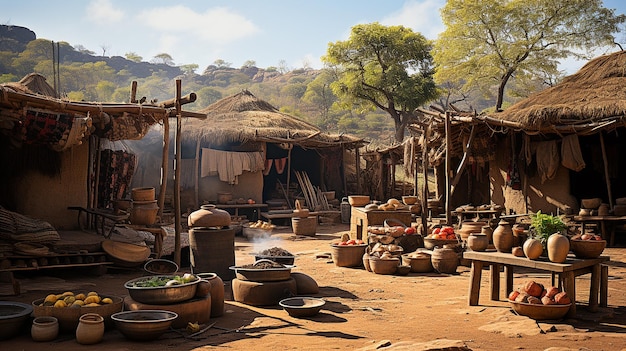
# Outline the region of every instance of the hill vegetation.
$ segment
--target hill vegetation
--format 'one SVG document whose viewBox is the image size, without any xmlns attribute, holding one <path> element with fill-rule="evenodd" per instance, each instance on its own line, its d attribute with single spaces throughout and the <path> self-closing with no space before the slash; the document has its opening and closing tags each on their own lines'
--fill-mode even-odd
<svg viewBox="0 0 626 351">
<path fill-rule="evenodd" d="M 372 142 L 373 146 L 390 144 L 394 142 L 394 124 L 387 114 L 381 110 L 349 108 L 341 105 L 329 86 L 336 78 L 330 70 L 315 70 L 308 68 L 291 69 L 286 67 L 258 68 L 253 61 L 249 61 L 239 68 L 230 67 L 228 62 L 217 60 L 199 73 L 197 65 L 174 66 L 172 57 L 165 53 L 157 55 L 148 62 L 134 53 L 128 53 L 124 56 L 99 56 L 79 45 L 74 47 L 65 42 L 54 43 L 45 39 L 37 38 L 36 34 L 27 28 L 16 26 L 0 25 L 0 83 L 16 81 L 33 72 L 43 74 L 63 98 L 75 101 L 129 102 L 130 88 L 133 81 L 137 81 L 137 98 L 145 97 L 147 101 L 160 101 L 172 98 L 175 94 L 175 80 L 182 79 L 183 94 L 196 93 L 198 98 L 194 103 L 185 105 L 185 109 L 195 111 L 203 108 L 220 99 L 246 89 L 259 98 L 267 101 L 282 111 L 319 126 L 322 130 L 337 133 L 346 133 L 358 136 Z"/>
</svg>

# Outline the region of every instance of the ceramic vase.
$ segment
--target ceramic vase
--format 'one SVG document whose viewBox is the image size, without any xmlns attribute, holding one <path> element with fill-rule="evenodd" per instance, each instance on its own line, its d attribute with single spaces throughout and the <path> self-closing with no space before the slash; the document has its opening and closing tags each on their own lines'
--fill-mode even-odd
<svg viewBox="0 0 626 351">
<path fill-rule="evenodd" d="M 513 232 L 511 226 L 509 222 L 505 220 L 501 220 L 496 228 L 493 233 L 493 242 L 495 247 L 498 252 L 510 253 L 513 246 L 513 239 L 514 241 Z"/>
<path fill-rule="evenodd" d="M 104 334 L 105 327 L 104 324 L 104 319 L 101 315 L 94 313 L 89 313 L 82 315 L 79 319 L 79 323 L 76 330 L 76 341 L 80 344 L 85 345 L 89 345 L 98 343 L 101 341 Z"/>
<path fill-rule="evenodd" d="M 39 316 L 41 317 L 36 317 L 33 321 L 31 329 L 31 336 L 34 341 L 42 342 L 47 341 L 51 341 L 57 338 L 59 332 L 59 328 L 58 319 L 52 316 Z"/>
<path fill-rule="evenodd" d="M 557 263 L 563 263 L 566 259 L 569 252 L 570 246 L 569 239 L 565 236 L 561 234 L 556 233 L 549 236 L 548 238 L 546 247 L 548 252 L 548 257 L 550 261 Z"/>
<path fill-rule="evenodd" d="M 488 225 L 481 227 L 481 233 L 486 235 L 489 243 L 493 243 L 493 229 Z"/>
</svg>

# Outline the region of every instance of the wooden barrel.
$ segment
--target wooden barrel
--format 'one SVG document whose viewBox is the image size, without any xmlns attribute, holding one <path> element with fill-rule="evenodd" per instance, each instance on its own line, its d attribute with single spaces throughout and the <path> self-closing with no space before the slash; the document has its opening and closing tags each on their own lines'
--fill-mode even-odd
<svg viewBox="0 0 626 351">
<path fill-rule="evenodd" d="M 193 272 L 204 273 L 215 273 L 223 280 L 233 280 L 235 273 L 229 268 L 235 265 L 235 254 L 234 247 L 235 234 L 232 228 L 219 229 L 199 228 L 190 228 L 189 233 L 190 259 Z"/>
</svg>

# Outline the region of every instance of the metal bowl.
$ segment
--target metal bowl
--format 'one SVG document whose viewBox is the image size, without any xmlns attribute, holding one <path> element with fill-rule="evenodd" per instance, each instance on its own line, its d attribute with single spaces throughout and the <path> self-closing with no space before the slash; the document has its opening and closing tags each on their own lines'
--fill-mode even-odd
<svg viewBox="0 0 626 351">
<path fill-rule="evenodd" d="M 153 340 L 158 338 L 169 329 L 173 321 L 178 317 L 178 313 L 164 310 L 137 310 L 135 311 L 126 311 L 117 313 L 111 316 L 116 328 L 128 339 L 141 341 L 148 340 Z"/>
<path fill-rule="evenodd" d="M 142 287 L 136 286 L 137 283 L 155 278 L 175 278 L 171 275 L 154 275 L 156 276 L 141 277 L 127 281 L 124 285 L 127 289 L 131 298 L 138 302 L 146 304 L 156 304 L 158 305 L 171 304 L 188 300 L 194 297 L 197 289 L 197 284 L 202 280 L 197 278 L 197 279 L 191 282 L 177 285 L 152 287 Z"/>
<path fill-rule="evenodd" d="M 322 299 L 310 297 L 292 297 L 294 298 L 289 298 L 279 301 L 279 305 L 293 317 L 306 317 L 313 316 L 319 313 L 320 309 L 325 305 L 325 301 Z"/>
<path fill-rule="evenodd" d="M 26 322 L 33 310 L 32 306 L 23 303 L 6 301 L 0 301 L 0 340 L 10 339 L 20 333 Z"/>
</svg>

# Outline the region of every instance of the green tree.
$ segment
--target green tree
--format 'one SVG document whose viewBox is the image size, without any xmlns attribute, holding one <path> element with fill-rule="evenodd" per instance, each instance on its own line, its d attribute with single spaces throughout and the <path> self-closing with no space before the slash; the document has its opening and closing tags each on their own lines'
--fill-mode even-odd
<svg viewBox="0 0 626 351">
<path fill-rule="evenodd" d="M 213 62 L 216 67 L 217 65 L 217 68 L 227 68 L 231 66 L 233 64 L 222 59 L 217 59 Z"/>
<path fill-rule="evenodd" d="M 256 61 L 252 60 L 247 60 L 243 63 L 242 68 L 245 68 L 256 67 Z"/>
<path fill-rule="evenodd" d="M 115 84 L 113 82 L 102 80 L 97 83 L 95 87 L 96 94 L 98 102 L 99 101 L 111 101 L 116 88 Z"/>
<path fill-rule="evenodd" d="M 330 86 L 335 77 L 330 70 L 324 69 L 317 75 L 313 81 L 308 84 L 302 100 L 306 103 L 314 105 L 319 112 L 321 121 L 320 122 L 321 126 L 328 127 L 333 124 L 330 119 L 330 109 L 334 102 L 337 101 L 337 97 L 334 95 Z"/>
<path fill-rule="evenodd" d="M 222 98 L 222 95 L 219 90 L 209 87 L 203 87 L 196 92 L 197 98 L 196 104 L 199 109 L 206 107 Z"/>
<path fill-rule="evenodd" d="M 131 61 L 139 63 L 140 62 L 143 60 L 143 57 L 139 55 L 134 52 L 128 52 L 125 54 L 125 58 Z"/>
<path fill-rule="evenodd" d="M 179 67 L 183 72 L 186 75 L 191 75 L 195 73 L 195 72 L 199 67 L 199 65 L 197 64 L 183 64 L 185 65 L 180 65 Z"/>
<path fill-rule="evenodd" d="M 613 44 L 615 39 L 613 33 L 619 32 L 619 25 L 625 21 L 626 15 L 616 15 L 614 10 L 603 8 L 601 0 L 448 0 L 440 12 L 446 29 L 440 35 L 434 46 L 433 55 L 437 66 L 436 81 L 441 84 L 447 81 L 462 83 L 465 91 L 478 88 L 487 93 L 496 85 L 497 89 L 495 108 L 501 110 L 507 83 L 514 77 L 521 80 L 536 76 L 538 72 L 546 72 L 553 76 L 558 74 L 558 61 L 568 57 L 588 58 L 582 51 L 589 53 L 592 49 Z"/>
<path fill-rule="evenodd" d="M 160 53 L 156 55 L 155 55 L 152 61 L 154 63 L 158 63 L 165 64 L 169 66 L 173 66 L 174 64 L 174 62 L 172 56 L 166 53 Z"/>
<path fill-rule="evenodd" d="M 326 56 L 321 59 L 336 69 L 338 76 L 337 81 L 331 84 L 332 91 L 341 99 L 351 104 L 378 108 L 389 114 L 394 123 L 396 141 L 401 142 L 404 138 L 406 125 L 418 118 L 415 109 L 437 97 L 438 92 L 433 79 L 431 48 L 431 42 L 422 35 L 402 26 L 384 26 L 378 23 L 356 25 L 352 27 L 349 39 L 329 44 Z"/>
</svg>

